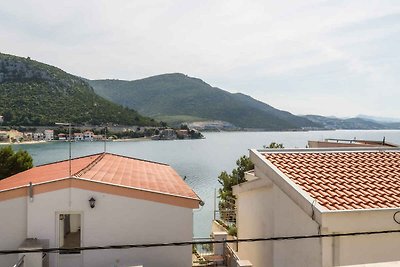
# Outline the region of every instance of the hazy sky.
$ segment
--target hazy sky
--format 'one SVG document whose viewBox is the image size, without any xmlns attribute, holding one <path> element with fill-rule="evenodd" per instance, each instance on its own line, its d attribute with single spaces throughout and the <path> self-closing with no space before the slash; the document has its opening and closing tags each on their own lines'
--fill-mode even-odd
<svg viewBox="0 0 400 267">
<path fill-rule="evenodd" d="M 274 106 L 298 114 L 314 114 L 344 116 L 363 114 L 400 118 L 400 1 L 346 0 L 324 1 L 292 0 L 196 1 L 112 0 L 108 1 L 92 0 L 70 0 L 66 1 L 42 0 L 29 1 L 3 0 L 0 4 L 0 52 L 24 56 L 59 67 L 70 73 L 92 79 L 113 78 L 132 80 L 162 73 L 180 72 L 202 79 L 210 84 L 232 92 L 243 92 Z"/>
</svg>

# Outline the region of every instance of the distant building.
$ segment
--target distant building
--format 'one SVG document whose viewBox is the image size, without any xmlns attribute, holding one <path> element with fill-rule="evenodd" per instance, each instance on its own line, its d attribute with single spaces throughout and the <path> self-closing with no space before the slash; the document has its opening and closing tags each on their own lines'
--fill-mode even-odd
<svg viewBox="0 0 400 267">
<path fill-rule="evenodd" d="M 94 139 L 94 133 L 91 131 L 85 131 L 83 134 L 83 140 L 86 141 L 93 141 Z"/>
<path fill-rule="evenodd" d="M 162 129 L 159 135 L 160 136 L 160 140 L 173 140 L 177 138 L 177 137 L 176 133 L 174 129 L 164 129 L 163 131 Z"/>
<path fill-rule="evenodd" d="M 66 139 L 66 134 L 62 133 L 58 134 L 58 140 L 66 140 L 67 138 Z"/>
<path fill-rule="evenodd" d="M 71 160 L 72 177 L 69 177 L 69 161 L 64 161 L 38 166 L 0 181 L 0 212 L 1 216 L 0 239 L 0 250 L 27 248 L 27 244 L 34 242 L 36 246 L 60 247 L 66 249 L 78 246 L 90 247 L 95 246 L 181 242 L 193 239 L 193 209 L 199 208 L 200 200 L 196 194 L 170 166 L 163 164 L 106 153 L 101 153 Z M 77 251 L 69 250 L 62 252 L 44 254 L 40 253 L 25 253 L 25 266 L 34 256 L 40 260 L 44 257 L 50 266 L 86 267 L 109 266 L 162 266 L 185 267 L 192 266 L 192 246 L 173 246 L 169 247 Z M 0 255 L 0 267 L 13 266 L 21 255 Z"/>
<path fill-rule="evenodd" d="M 398 145 L 391 143 L 387 142 L 384 137 L 381 141 L 368 140 L 346 139 L 335 139 L 329 138 L 331 139 L 326 139 L 323 141 L 308 141 L 308 147 L 311 148 L 333 148 L 344 147 L 342 148 L 349 147 L 398 147 Z"/>
<path fill-rule="evenodd" d="M 179 129 L 181 130 L 177 130 L 176 133 L 178 139 L 189 139 L 189 131 L 187 130 Z"/>
<path fill-rule="evenodd" d="M 40 132 L 37 132 L 33 134 L 33 140 L 35 141 L 39 141 L 44 140 L 44 135 L 45 137 L 44 133 Z"/>
<path fill-rule="evenodd" d="M 73 134 L 74 136 L 74 141 L 83 141 L 84 139 L 84 134 L 82 133 L 75 133 Z"/>
<path fill-rule="evenodd" d="M 94 135 L 93 138 L 94 141 L 102 141 L 106 138 L 102 135 Z"/>
<path fill-rule="evenodd" d="M 337 234 L 394 230 L 399 229 L 400 219 L 400 174 L 399 170 L 400 150 L 387 148 L 348 148 L 344 149 L 314 149 L 250 150 L 250 158 L 255 166 L 254 172 L 247 173 L 247 182 L 234 186 L 233 191 L 237 198 L 237 222 L 238 238 L 248 238 L 315 235 L 324 234 Z M 240 258 L 250 260 L 254 266 L 273 267 L 297 267 L 366 266 L 370 267 L 387 266 L 400 266 L 400 255 L 398 251 L 400 244 L 400 237 L 398 233 L 390 234 L 364 235 L 262 242 L 247 242 L 239 244 L 238 253 Z"/>
<path fill-rule="evenodd" d="M 44 137 L 46 141 L 49 141 L 54 140 L 54 130 L 45 130 L 44 133 Z"/>
</svg>

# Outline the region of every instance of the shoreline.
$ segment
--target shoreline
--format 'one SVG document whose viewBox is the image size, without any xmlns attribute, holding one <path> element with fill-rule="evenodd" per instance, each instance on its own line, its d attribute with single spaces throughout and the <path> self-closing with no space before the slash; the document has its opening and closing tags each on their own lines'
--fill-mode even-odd
<svg viewBox="0 0 400 267">
<path fill-rule="evenodd" d="M 135 138 L 119 139 L 115 139 L 111 141 L 114 142 L 130 142 L 134 141 L 132 142 L 147 141 L 154 141 L 150 138 L 145 137 L 141 137 L 139 138 Z"/>
<path fill-rule="evenodd" d="M 0 142 L 0 145 L 16 145 L 33 144 L 41 144 L 50 142 L 51 141 L 46 141 L 42 140 L 40 141 L 31 141 L 15 142 L 16 143 L 8 142 Z"/>
</svg>

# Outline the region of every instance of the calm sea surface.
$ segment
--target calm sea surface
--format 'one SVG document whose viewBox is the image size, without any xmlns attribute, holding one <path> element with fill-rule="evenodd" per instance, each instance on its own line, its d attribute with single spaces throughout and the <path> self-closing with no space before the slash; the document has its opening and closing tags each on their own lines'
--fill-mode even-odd
<svg viewBox="0 0 400 267">
<path fill-rule="evenodd" d="M 283 143 L 286 148 L 304 148 L 309 140 L 322 140 L 326 138 L 336 138 L 381 140 L 385 135 L 387 142 L 400 143 L 400 131 L 388 131 L 325 131 L 303 132 L 238 132 L 204 133 L 206 139 L 198 140 L 152 141 L 114 142 L 107 143 L 107 151 L 113 153 L 166 163 L 172 166 L 182 177 L 187 176 L 186 181 L 206 203 L 204 207 L 194 211 L 194 237 L 208 237 L 211 229 L 211 221 L 213 217 L 214 199 L 214 189 L 220 187 L 217 178 L 221 171 L 225 170 L 229 172 L 235 167 L 236 160 L 242 155 L 248 155 L 248 148 L 260 148 L 272 142 Z M 60 142 L 53 142 L 44 144 L 18 145 L 14 146 L 26 150 L 33 156 L 35 166 L 68 158 L 68 143 Z M 96 143 L 80 142 L 72 144 L 72 153 L 73 157 L 86 155 L 103 151 L 104 144 L 100 142 Z"/>
</svg>

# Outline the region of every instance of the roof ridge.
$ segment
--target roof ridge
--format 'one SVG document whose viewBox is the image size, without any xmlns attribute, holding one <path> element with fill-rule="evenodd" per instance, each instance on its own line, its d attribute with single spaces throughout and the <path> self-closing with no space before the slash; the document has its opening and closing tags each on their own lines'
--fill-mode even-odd
<svg viewBox="0 0 400 267">
<path fill-rule="evenodd" d="M 99 156 L 96 158 L 94 160 L 81 170 L 75 173 L 73 176 L 80 177 L 85 173 L 94 167 L 99 161 L 103 159 L 106 154 L 107 153 L 99 153 Z"/>
<path fill-rule="evenodd" d="M 89 157 L 98 155 L 102 154 L 101 152 L 99 153 L 92 154 L 76 157 L 69 159 L 65 159 L 57 161 L 46 163 L 34 166 L 35 167 L 40 167 L 54 164 L 63 162 L 67 162 L 71 160 L 72 161 L 79 159 L 81 159 Z"/>
<path fill-rule="evenodd" d="M 143 159 L 138 158 L 130 156 L 123 155 L 107 152 L 104 153 L 110 155 L 111 155 L 124 158 L 137 160 L 140 161 L 151 163 L 163 165 L 167 166 L 171 166 L 169 164 L 155 161 Z"/>
</svg>

